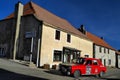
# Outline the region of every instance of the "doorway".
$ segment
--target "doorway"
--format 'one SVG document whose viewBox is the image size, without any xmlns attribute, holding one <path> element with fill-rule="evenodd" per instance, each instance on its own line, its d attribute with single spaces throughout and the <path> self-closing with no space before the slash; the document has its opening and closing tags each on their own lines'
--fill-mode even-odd
<svg viewBox="0 0 120 80">
<path fill-rule="evenodd" d="M 66 63 L 71 63 L 71 62 L 79 57 L 80 57 L 80 50 L 74 49 L 76 48 L 63 47 L 63 62 Z"/>
<path fill-rule="evenodd" d="M 0 57 L 5 57 L 6 56 L 5 51 L 5 49 L 4 48 L 0 48 Z"/>
</svg>

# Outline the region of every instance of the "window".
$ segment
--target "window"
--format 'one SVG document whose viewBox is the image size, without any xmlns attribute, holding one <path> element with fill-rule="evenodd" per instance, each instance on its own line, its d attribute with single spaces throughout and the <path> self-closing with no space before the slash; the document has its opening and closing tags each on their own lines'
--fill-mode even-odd
<svg viewBox="0 0 120 80">
<path fill-rule="evenodd" d="M 93 65 L 98 65 L 98 64 L 97 60 L 93 60 Z"/>
<path fill-rule="evenodd" d="M 106 53 L 106 48 L 104 48 L 104 53 Z"/>
<path fill-rule="evenodd" d="M 60 31 L 56 30 L 55 37 L 56 40 L 60 40 Z"/>
<path fill-rule="evenodd" d="M 84 54 L 85 58 L 89 58 L 89 55 L 85 55 Z"/>
<path fill-rule="evenodd" d="M 62 51 L 54 50 L 54 57 L 53 61 L 61 61 L 62 53 Z"/>
<path fill-rule="evenodd" d="M 92 61 L 91 60 L 87 60 L 86 64 L 84 65 L 92 65 Z"/>
<path fill-rule="evenodd" d="M 108 55 L 109 53 L 109 48 L 108 50 Z"/>
<path fill-rule="evenodd" d="M 107 64 L 111 65 L 111 59 L 109 59 L 109 63 Z"/>
<path fill-rule="evenodd" d="M 99 52 L 102 52 L 102 48 L 100 46 L 99 48 Z"/>
<path fill-rule="evenodd" d="M 69 42 L 70 44 L 71 40 L 71 35 L 69 34 L 67 34 L 67 42 Z"/>
<path fill-rule="evenodd" d="M 78 58 L 76 61 L 76 63 L 80 64 L 84 64 L 85 63 L 85 59 L 83 58 Z"/>
</svg>

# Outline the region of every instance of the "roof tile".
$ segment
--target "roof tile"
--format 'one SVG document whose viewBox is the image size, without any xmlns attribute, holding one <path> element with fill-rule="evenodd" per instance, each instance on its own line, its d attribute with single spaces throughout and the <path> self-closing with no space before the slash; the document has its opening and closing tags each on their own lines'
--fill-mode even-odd
<svg viewBox="0 0 120 80">
<path fill-rule="evenodd" d="M 114 48 L 113 48 L 106 42 L 102 39 L 96 36 L 89 32 L 86 32 L 87 37 L 92 40 L 95 44 L 105 47 L 110 49 L 115 50 Z"/>
<path fill-rule="evenodd" d="M 52 25 L 67 31 L 76 35 L 78 35 L 78 36 L 88 40 L 89 40 L 91 39 L 87 38 L 87 36 L 82 34 L 81 32 L 80 32 L 67 21 L 66 20 L 59 17 L 44 9 L 36 4 L 32 2 L 27 3 L 25 6 L 24 4 L 24 8 L 23 15 L 33 14 L 37 16 L 38 19 L 48 23 Z M 6 18 L 8 19 L 14 17 L 14 13 L 11 14 L 11 15 Z"/>
</svg>

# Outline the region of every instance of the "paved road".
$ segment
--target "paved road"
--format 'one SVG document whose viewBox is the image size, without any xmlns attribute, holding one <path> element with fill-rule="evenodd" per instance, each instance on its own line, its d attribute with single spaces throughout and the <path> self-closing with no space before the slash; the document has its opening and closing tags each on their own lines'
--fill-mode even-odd
<svg viewBox="0 0 120 80">
<path fill-rule="evenodd" d="M 75 80 L 75 78 L 67 76 L 60 75 L 62 74 L 56 70 L 48 70 L 37 68 L 30 68 L 26 66 L 22 65 L 18 63 L 16 63 L 12 61 L 5 59 L 0 59 L 0 80 Z M 115 69 L 111 68 L 113 69 L 109 69 L 106 75 L 105 74 L 105 78 L 101 79 L 96 78 L 93 76 L 84 76 L 80 77 L 80 80 L 110 80 L 114 79 L 113 80 L 115 79 L 120 80 L 120 75 L 119 77 L 120 71 L 120 69 Z"/>
</svg>

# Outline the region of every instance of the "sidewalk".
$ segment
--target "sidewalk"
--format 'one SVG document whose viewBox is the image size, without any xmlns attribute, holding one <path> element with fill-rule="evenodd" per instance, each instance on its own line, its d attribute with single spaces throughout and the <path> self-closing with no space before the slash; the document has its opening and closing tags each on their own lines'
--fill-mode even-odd
<svg viewBox="0 0 120 80">
<path fill-rule="evenodd" d="M 37 68 L 37 66 L 32 62 L 20 60 L 15 60 L 9 59 L 10 61 L 23 65 L 33 68 Z"/>
</svg>

